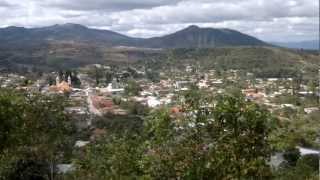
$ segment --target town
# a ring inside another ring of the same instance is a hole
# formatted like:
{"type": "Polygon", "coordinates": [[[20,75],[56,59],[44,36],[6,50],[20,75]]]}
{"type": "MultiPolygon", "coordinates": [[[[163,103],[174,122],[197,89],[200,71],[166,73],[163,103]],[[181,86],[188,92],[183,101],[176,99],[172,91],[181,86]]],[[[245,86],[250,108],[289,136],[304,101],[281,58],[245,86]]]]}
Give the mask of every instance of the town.
{"type": "MultiPolygon", "coordinates": [[[[290,121],[291,118],[299,116],[318,117],[319,113],[319,87],[317,82],[298,82],[294,77],[290,78],[255,78],[253,73],[248,72],[244,73],[239,70],[228,70],[223,72],[219,72],[214,69],[203,71],[198,71],[197,68],[189,64],[185,64],[183,69],[174,68],[167,71],[160,72],[156,78],[148,76],[145,68],[138,69],[129,66],[124,68],[116,68],[99,64],[95,64],[74,70],[68,70],[41,74],[41,76],[31,78],[12,73],[8,74],[2,73],[0,77],[0,82],[1,88],[13,88],[30,92],[40,93],[46,95],[60,94],[66,97],[69,103],[65,111],[73,117],[79,129],[91,128],[93,132],[103,132],[103,129],[96,128],[93,124],[94,117],[101,117],[107,115],[120,116],[141,115],[143,110],[160,108],[165,106],[170,108],[172,113],[183,113],[180,105],[183,101],[182,94],[194,87],[213,95],[236,92],[239,91],[247,101],[252,101],[267,108],[276,117],[284,121],[290,121]]],[[[90,139],[79,139],[77,144],[88,144],[90,139]]],[[[308,142],[315,145],[320,143],[320,139],[314,142],[308,142]]]]}

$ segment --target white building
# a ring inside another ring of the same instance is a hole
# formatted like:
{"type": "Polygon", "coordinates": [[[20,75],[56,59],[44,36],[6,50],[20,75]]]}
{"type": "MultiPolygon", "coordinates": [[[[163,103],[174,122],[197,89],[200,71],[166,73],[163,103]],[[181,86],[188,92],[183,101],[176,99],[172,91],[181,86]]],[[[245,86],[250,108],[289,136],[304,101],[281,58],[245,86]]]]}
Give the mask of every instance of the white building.
{"type": "Polygon", "coordinates": [[[147,104],[149,107],[154,108],[160,106],[161,104],[160,99],[159,101],[156,97],[152,96],[149,96],[147,99],[147,104]]]}

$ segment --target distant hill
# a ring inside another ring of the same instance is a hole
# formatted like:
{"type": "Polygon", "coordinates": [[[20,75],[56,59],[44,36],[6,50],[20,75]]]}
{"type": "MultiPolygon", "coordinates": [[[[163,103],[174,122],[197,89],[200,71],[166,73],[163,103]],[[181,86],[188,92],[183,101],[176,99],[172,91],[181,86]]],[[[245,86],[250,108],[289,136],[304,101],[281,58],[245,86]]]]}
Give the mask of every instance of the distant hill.
{"type": "Polygon", "coordinates": [[[150,38],[145,39],[141,38],[133,38],[112,31],[92,29],[81,25],[68,23],[68,24],[49,26],[50,27],[36,28],[10,27],[0,29],[0,46],[16,47],[31,46],[35,44],[45,44],[52,41],[59,41],[81,43],[88,43],[93,45],[112,46],[132,46],[139,47],[162,48],[207,48],[229,46],[267,46],[268,44],[255,38],[237,31],[229,29],[200,28],[196,26],[191,26],[175,33],[160,37],[150,38]]]}
{"type": "Polygon", "coordinates": [[[202,28],[195,26],[191,26],[187,28],[172,34],[161,37],[152,38],[146,40],[146,45],[150,47],[167,48],[208,48],[212,47],[235,46],[267,46],[268,44],[255,38],[237,31],[229,29],[202,28]]]}
{"type": "Polygon", "coordinates": [[[31,28],[29,29],[21,27],[9,27],[0,29],[0,42],[5,42],[6,44],[13,45],[20,44],[25,45],[29,45],[42,43],[46,43],[52,41],[59,41],[78,42],[95,44],[99,44],[111,46],[125,45],[130,43],[133,39],[124,35],[107,30],[103,30],[91,29],[81,25],[67,23],[69,24],[57,25],[40,28],[31,28]]]}
{"type": "Polygon", "coordinates": [[[317,50],[319,47],[319,40],[310,40],[312,41],[308,41],[292,42],[271,42],[271,44],[272,44],[283,47],[294,49],[300,49],[313,50],[317,50]]]}

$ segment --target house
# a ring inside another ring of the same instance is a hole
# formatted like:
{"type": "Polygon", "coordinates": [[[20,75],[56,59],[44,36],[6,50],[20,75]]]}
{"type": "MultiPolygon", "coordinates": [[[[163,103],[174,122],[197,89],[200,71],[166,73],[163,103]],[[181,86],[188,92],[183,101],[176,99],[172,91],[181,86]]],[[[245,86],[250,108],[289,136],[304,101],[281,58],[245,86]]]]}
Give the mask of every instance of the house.
{"type": "Polygon", "coordinates": [[[211,84],[215,85],[219,85],[223,84],[223,80],[221,79],[213,79],[211,83],[211,84]]]}
{"type": "Polygon", "coordinates": [[[283,108],[289,108],[296,109],[296,106],[292,104],[281,104],[280,107],[283,108]]]}
{"type": "Polygon", "coordinates": [[[174,86],[176,89],[180,89],[185,88],[185,87],[190,85],[192,83],[189,81],[176,81],[176,84],[175,82],[174,86]]]}
{"type": "Polygon", "coordinates": [[[198,82],[198,87],[201,88],[207,88],[210,86],[208,85],[206,80],[200,80],[199,84],[198,82]]]}
{"type": "Polygon", "coordinates": [[[115,86],[111,83],[109,83],[107,87],[108,88],[100,88],[99,90],[104,93],[110,93],[114,95],[119,95],[123,93],[124,92],[124,88],[115,88],[115,86]]]}
{"type": "Polygon", "coordinates": [[[304,112],[308,114],[318,111],[319,111],[319,108],[317,107],[312,107],[308,108],[304,108],[304,112]]]}
{"type": "Polygon", "coordinates": [[[75,166],[72,164],[59,164],[56,166],[59,174],[65,174],[76,170],[75,166]]]}
{"type": "Polygon", "coordinates": [[[98,109],[108,108],[112,108],[114,105],[113,101],[111,100],[113,99],[107,99],[103,97],[99,96],[93,96],[91,97],[93,106],[98,109]]]}
{"type": "Polygon", "coordinates": [[[319,156],[320,152],[319,150],[318,150],[306,148],[301,147],[297,147],[299,150],[301,155],[303,156],[311,154],[318,154],[319,156]]]}
{"type": "Polygon", "coordinates": [[[149,99],[147,101],[147,105],[152,108],[154,108],[160,106],[161,104],[160,99],[159,101],[156,97],[152,96],[150,96],[146,99],[149,99]]]}
{"type": "Polygon", "coordinates": [[[66,110],[65,111],[71,114],[76,114],[81,115],[86,114],[87,110],[85,107],[68,107],[64,109],[66,110]]]}
{"type": "Polygon", "coordinates": [[[76,147],[80,148],[85,146],[89,144],[91,142],[87,141],[83,141],[80,140],[76,141],[75,146],[76,147]]]}
{"type": "Polygon", "coordinates": [[[187,73],[191,73],[193,70],[192,66],[188,65],[188,67],[187,65],[185,70],[187,73]]]}
{"type": "Polygon", "coordinates": [[[267,81],[270,82],[274,82],[280,80],[277,78],[268,78],[267,81]]]}
{"type": "Polygon", "coordinates": [[[301,96],[310,96],[314,95],[314,92],[310,91],[301,91],[297,93],[301,96]]]}
{"type": "Polygon", "coordinates": [[[72,90],[72,89],[68,83],[64,81],[61,81],[63,82],[56,84],[58,85],[54,85],[49,87],[49,91],[59,92],[60,93],[64,93],[71,92],[72,90]]]}

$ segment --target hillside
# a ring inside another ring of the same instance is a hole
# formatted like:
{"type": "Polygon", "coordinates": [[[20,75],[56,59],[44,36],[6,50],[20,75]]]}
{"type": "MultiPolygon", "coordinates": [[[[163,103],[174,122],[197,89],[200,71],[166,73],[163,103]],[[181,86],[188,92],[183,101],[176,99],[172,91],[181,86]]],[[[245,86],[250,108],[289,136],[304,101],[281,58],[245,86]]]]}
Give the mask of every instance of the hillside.
{"type": "Polygon", "coordinates": [[[150,47],[161,48],[210,48],[214,47],[235,46],[268,46],[268,44],[255,38],[234,30],[228,29],[201,28],[196,26],[190,26],[190,27],[172,34],[161,37],[154,38],[148,39],[146,45],[150,47]]]}
{"type": "Polygon", "coordinates": [[[56,25],[47,27],[39,28],[33,28],[29,29],[21,27],[11,27],[0,29],[0,41],[3,47],[6,44],[10,46],[18,45],[23,47],[37,44],[44,44],[48,43],[52,41],[61,41],[82,43],[97,44],[108,46],[114,46],[130,44],[130,41],[135,40],[133,39],[121,34],[106,30],[91,29],[81,25],[75,24],[64,24],[62,25],[56,25]]]}
{"type": "Polygon", "coordinates": [[[241,70],[245,72],[252,72],[258,77],[264,78],[279,77],[295,77],[302,73],[307,74],[311,76],[317,74],[320,63],[320,57],[306,51],[293,51],[286,49],[271,47],[230,47],[226,48],[203,48],[199,49],[195,48],[183,49],[172,49],[165,52],[166,56],[156,63],[151,64],[149,68],[153,68],[154,70],[165,69],[169,69],[172,67],[185,68],[185,65],[192,65],[201,69],[214,69],[222,71],[233,69],[241,70]]]}
{"type": "Polygon", "coordinates": [[[169,49],[136,48],[120,47],[114,47],[114,48],[92,45],[85,43],[55,42],[51,42],[42,46],[37,46],[26,48],[6,49],[0,48],[0,69],[12,71],[23,71],[34,68],[41,70],[46,70],[74,68],[96,63],[108,65],[114,64],[127,66],[129,64],[134,65],[144,66],[148,63],[150,69],[157,71],[174,67],[183,68],[187,64],[200,65],[204,68],[211,69],[219,69],[223,70],[230,69],[240,69],[249,72],[253,72],[262,77],[278,77],[280,76],[289,77],[297,74],[297,71],[301,71],[316,73],[320,61],[319,56],[313,54],[306,51],[294,51],[272,47],[238,47],[216,48],[191,48],[169,49]]]}

